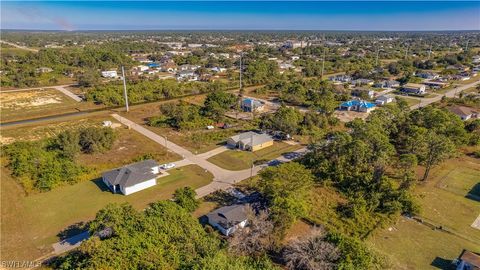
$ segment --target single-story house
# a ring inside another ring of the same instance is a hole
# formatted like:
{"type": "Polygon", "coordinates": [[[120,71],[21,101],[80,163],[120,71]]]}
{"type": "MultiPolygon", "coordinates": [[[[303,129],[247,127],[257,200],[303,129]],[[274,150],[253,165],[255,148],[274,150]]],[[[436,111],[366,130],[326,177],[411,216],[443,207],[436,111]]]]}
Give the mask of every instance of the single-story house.
{"type": "Polygon", "coordinates": [[[151,159],[131,164],[102,173],[102,180],[113,193],[121,193],[125,195],[128,195],[153,186],[156,185],[156,178],[160,175],[159,164],[155,161],[151,159]]]}
{"type": "Polygon", "coordinates": [[[255,99],[250,98],[246,98],[242,100],[241,105],[241,109],[246,112],[250,112],[257,111],[262,109],[264,105],[262,102],[255,99]]]}
{"type": "Polygon", "coordinates": [[[440,89],[446,87],[448,83],[439,81],[426,81],[422,83],[426,85],[427,86],[428,86],[433,89],[440,89]]]}
{"type": "Polygon", "coordinates": [[[236,148],[247,151],[256,151],[273,145],[274,140],[272,136],[262,133],[257,133],[252,131],[248,131],[231,137],[227,140],[227,144],[229,147],[236,148]]]}
{"type": "Polygon", "coordinates": [[[394,80],[385,80],[374,84],[374,87],[383,88],[396,88],[400,86],[400,83],[398,81],[394,80]]]}
{"type": "Polygon", "coordinates": [[[237,204],[233,205],[222,207],[213,211],[206,215],[208,219],[208,223],[225,235],[228,236],[235,232],[237,229],[246,227],[247,221],[247,210],[248,204],[237,204]]]}
{"type": "Polygon", "coordinates": [[[449,108],[449,112],[450,111],[458,116],[463,120],[465,121],[470,119],[473,118],[478,118],[479,114],[480,113],[471,108],[463,106],[453,106],[449,108]]]}
{"type": "Polygon", "coordinates": [[[467,250],[463,250],[461,254],[457,260],[456,261],[456,266],[457,264],[456,270],[476,270],[480,269],[480,255],[467,250]]]}
{"type": "Polygon", "coordinates": [[[373,90],[366,88],[356,88],[351,91],[351,95],[357,97],[363,97],[364,95],[369,98],[371,99],[375,96],[375,92],[373,90]]]}
{"type": "Polygon", "coordinates": [[[421,94],[425,94],[426,90],[426,86],[423,84],[407,83],[402,87],[402,91],[408,93],[421,94]]]}
{"type": "Polygon", "coordinates": [[[156,63],[152,63],[154,62],[150,63],[145,64],[150,68],[159,68],[160,66],[160,64],[156,63]]]}
{"type": "Polygon", "coordinates": [[[354,80],[351,81],[351,84],[355,86],[368,85],[373,85],[374,83],[374,81],[369,79],[361,78],[354,80]]]}
{"type": "Polygon", "coordinates": [[[376,105],[381,106],[385,105],[394,101],[394,96],[387,94],[385,95],[383,95],[377,98],[376,99],[375,101],[376,105]]]}
{"type": "Polygon", "coordinates": [[[369,112],[375,109],[375,104],[373,103],[361,100],[351,100],[346,102],[345,102],[340,105],[340,110],[352,111],[363,112],[369,112]]]}
{"type": "Polygon", "coordinates": [[[102,77],[107,78],[115,78],[119,75],[117,75],[117,71],[113,70],[108,70],[110,71],[102,71],[101,73],[102,77]]]}

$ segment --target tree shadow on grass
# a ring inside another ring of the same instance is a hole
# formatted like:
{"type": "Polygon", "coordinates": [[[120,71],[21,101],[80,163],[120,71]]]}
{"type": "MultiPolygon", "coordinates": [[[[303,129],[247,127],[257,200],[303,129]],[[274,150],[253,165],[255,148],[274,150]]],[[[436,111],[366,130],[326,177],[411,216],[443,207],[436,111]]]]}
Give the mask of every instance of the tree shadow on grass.
{"type": "Polygon", "coordinates": [[[439,269],[446,270],[452,270],[456,268],[453,265],[451,260],[442,258],[441,257],[437,257],[432,261],[431,266],[432,266],[439,269]]]}
{"type": "Polygon", "coordinates": [[[87,223],[83,222],[79,222],[69,226],[56,235],[62,241],[64,240],[80,234],[84,232],[86,232],[85,231],[87,227],[87,223]]]}
{"type": "Polygon", "coordinates": [[[478,183],[472,187],[472,188],[465,197],[470,199],[476,201],[480,202],[480,182],[478,183]]]}

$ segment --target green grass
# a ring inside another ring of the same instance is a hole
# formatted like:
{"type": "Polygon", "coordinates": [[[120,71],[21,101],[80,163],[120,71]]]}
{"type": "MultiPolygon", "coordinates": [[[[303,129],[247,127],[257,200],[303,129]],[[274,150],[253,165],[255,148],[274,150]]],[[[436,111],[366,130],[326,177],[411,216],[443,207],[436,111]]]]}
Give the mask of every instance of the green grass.
{"type": "Polygon", "coordinates": [[[463,241],[457,237],[437,230],[433,230],[426,226],[411,220],[402,217],[396,224],[380,231],[369,238],[368,242],[376,249],[387,255],[394,265],[393,269],[445,269],[450,263],[450,261],[458,257],[463,249],[468,249],[473,251],[480,252],[480,246],[471,242],[463,241]],[[438,267],[431,265],[435,262],[438,267]]]}
{"type": "Polygon", "coordinates": [[[24,196],[16,183],[11,179],[6,170],[2,170],[2,194],[8,194],[8,198],[2,198],[2,243],[1,247],[2,259],[16,260],[34,259],[40,255],[49,252],[53,243],[58,241],[57,234],[69,226],[78,222],[92,220],[95,216],[96,212],[110,203],[131,203],[136,209],[144,209],[149,203],[159,200],[170,198],[175,189],[186,186],[196,188],[206,185],[212,181],[212,175],[196,165],[191,165],[171,170],[169,176],[159,178],[156,186],[127,196],[111,193],[103,184],[100,179],[82,182],[74,185],[61,187],[52,191],[28,196],[24,196]]]}
{"type": "Polygon", "coordinates": [[[398,97],[407,102],[408,106],[411,106],[416,105],[420,103],[420,100],[415,99],[406,97],[401,96],[403,97],[398,97]]]}
{"type": "Polygon", "coordinates": [[[291,152],[301,148],[301,145],[291,145],[281,142],[274,142],[274,145],[254,152],[235,150],[228,150],[212,157],[207,160],[217,165],[222,168],[230,170],[241,170],[250,168],[252,161],[254,162],[260,160],[271,160],[276,158],[285,153],[291,152]]]}
{"type": "Polygon", "coordinates": [[[480,213],[480,205],[478,201],[466,197],[469,191],[476,186],[480,178],[480,161],[476,159],[463,155],[457,158],[451,159],[433,168],[428,180],[418,184],[415,190],[417,200],[421,207],[420,218],[436,226],[440,226],[451,233],[433,229],[414,221],[402,218],[390,229],[384,229],[377,233],[368,241],[385,254],[389,254],[393,262],[397,265],[394,269],[433,269],[432,262],[438,263],[440,268],[449,263],[448,261],[456,258],[464,248],[480,253],[480,230],[475,229],[470,226],[480,213]]]}

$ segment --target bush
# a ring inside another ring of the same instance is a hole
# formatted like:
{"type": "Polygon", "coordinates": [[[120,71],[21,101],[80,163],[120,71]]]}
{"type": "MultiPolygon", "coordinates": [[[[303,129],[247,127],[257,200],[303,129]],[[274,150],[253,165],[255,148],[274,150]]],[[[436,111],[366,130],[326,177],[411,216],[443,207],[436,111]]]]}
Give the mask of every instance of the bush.
{"type": "Polygon", "coordinates": [[[183,187],[185,188],[180,188],[176,189],[174,195],[174,199],[175,203],[176,203],[187,211],[192,212],[198,208],[199,204],[198,200],[196,198],[196,192],[190,187],[183,187]]]}
{"type": "Polygon", "coordinates": [[[91,127],[86,128],[80,131],[79,139],[79,143],[83,152],[87,153],[102,152],[111,149],[116,138],[116,134],[114,133],[113,129],[107,127],[101,128],[91,127]]]}

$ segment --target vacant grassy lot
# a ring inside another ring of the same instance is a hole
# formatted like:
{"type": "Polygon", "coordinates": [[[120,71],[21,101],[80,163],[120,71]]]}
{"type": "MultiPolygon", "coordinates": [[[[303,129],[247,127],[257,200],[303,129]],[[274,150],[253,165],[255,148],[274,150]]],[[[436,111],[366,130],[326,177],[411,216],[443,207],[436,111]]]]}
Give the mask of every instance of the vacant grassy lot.
{"type": "Polygon", "coordinates": [[[77,102],[73,100],[57,90],[50,88],[43,89],[14,92],[0,92],[0,108],[2,113],[1,118],[1,122],[7,122],[47,116],[58,114],[81,111],[87,109],[97,108],[101,107],[90,102],[77,102]]]}
{"type": "Polygon", "coordinates": [[[387,255],[393,264],[393,269],[445,269],[449,265],[451,260],[457,258],[464,248],[478,252],[480,252],[479,245],[471,242],[463,241],[457,237],[437,230],[433,230],[426,226],[402,217],[396,224],[388,228],[382,230],[372,236],[368,241],[374,248],[387,255]]]}
{"type": "Polygon", "coordinates": [[[397,269],[433,269],[435,264],[442,268],[450,262],[446,261],[454,259],[459,255],[463,248],[469,249],[476,252],[480,252],[480,230],[475,229],[470,226],[480,213],[480,202],[466,196],[480,181],[480,160],[463,155],[457,158],[451,159],[433,169],[429,178],[425,183],[420,183],[416,188],[417,199],[421,206],[420,217],[425,220],[452,232],[452,234],[437,230],[432,230],[431,228],[414,221],[402,218],[391,228],[382,230],[373,236],[370,240],[377,248],[386,254],[390,254],[391,259],[397,264],[397,269]]]}
{"type": "Polygon", "coordinates": [[[61,187],[52,191],[28,196],[24,195],[21,188],[10,176],[7,169],[3,168],[1,172],[2,212],[1,245],[2,260],[21,260],[34,259],[51,251],[51,245],[58,240],[57,234],[69,226],[76,223],[90,220],[95,217],[96,212],[110,203],[121,203],[128,202],[138,209],[144,208],[150,203],[158,200],[170,198],[175,189],[186,186],[197,188],[212,182],[213,176],[196,165],[190,165],[184,167],[171,170],[169,176],[159,178],[156,186],[127,196],[111,193],[103,184],[100,179],[82,182],[74,185],[61,187]]]}
{"type": "Polygon", "coordinates": [[[241,170],[250,168],[253,162],[261,160],[271,160],[276,158],[285,153],[291,152],[299,149],[303,146],[299,145],[292,145],[281,142],[274,142],[274,145],[254,152],[245,151],[237,150],[228,150],[212,157],[207,160],[221,167],[230,170],[241,170]]]}
{"type": "Polygon", "coordinates": [[[398,97],[401,99],[407,102],[408,106],[411,106],[416,105],[420,103],[420,100],[415,99],[406,97],[398,97]]]}

